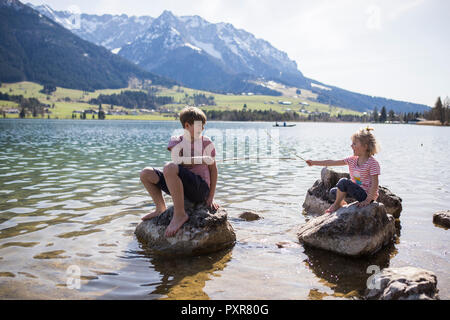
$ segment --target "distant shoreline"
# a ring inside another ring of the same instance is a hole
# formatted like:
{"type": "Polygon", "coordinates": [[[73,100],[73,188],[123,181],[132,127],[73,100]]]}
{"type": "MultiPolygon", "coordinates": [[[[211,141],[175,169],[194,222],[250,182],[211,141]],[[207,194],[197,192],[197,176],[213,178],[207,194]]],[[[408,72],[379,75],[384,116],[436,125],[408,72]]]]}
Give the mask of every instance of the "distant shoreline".
{"type": "Polygon", "coordinates": [[[420,121],[415,124],[419,125],[436,126],[450,126],[450,124],[443,124],[438,120],[427,120],[425,121],[420,121]]]}
{"type": "MultiPolygon", "coordinates": [[[[36,118],[28,117],[23,119],[18,117],[8,117],[6,118],[0,118],[0,120],[57,120],[89,122],[90,121],[142,121],[161,122],[180,121],[177,119],[172,118],[160,119],[151,119],[127,118],[106,119],[102,120],[96,119],[79,119],[57,118],[36,118]]],[[[287,125],[289,123],[301,124],[299,123],[333,123],[337,124],[344,123],[375,124],[398,125],[414,125],[429,126],[450,127],[450,124],[441,124],[438,120],[434,121],[422,121],[415,123],[381,123],[367,122],[345,121],[310,121],[307,120],[303,121],[286,121],[287,125]]],[[[265,123],[274,123],[277,121],[264,121],[260,120],[256,121],[244,121],[222,120],[207,120],[207,122],[235,122],[258,123],[256,122],[265,123]]],[[[279,125],[278,128],[286,128],[282,125],[279,125]]]]}

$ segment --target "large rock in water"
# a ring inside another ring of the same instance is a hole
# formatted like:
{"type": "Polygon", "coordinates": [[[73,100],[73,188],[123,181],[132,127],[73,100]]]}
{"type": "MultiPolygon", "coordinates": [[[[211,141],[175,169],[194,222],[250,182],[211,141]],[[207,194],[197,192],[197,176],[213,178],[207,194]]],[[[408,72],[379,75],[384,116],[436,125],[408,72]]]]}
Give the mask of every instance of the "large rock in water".
{"type": "Polygon", "coordinates": [[[392,300],[427,300],[438,299],[437,279],[435,275],[431,272],[423,269],[411,267],[405,267],[401,268],[389,268],[383,269],[381,273],[374,275],[374,279],[372,287],[366,291],[366,299],[392,300]]]}
{"type": "Polygon", "coordinates": [[[166,256],[187,256],[205,254],[217,251],[234,245],[236,240],[236,236],[233,228],[227,219],[227,211],[223,208],[219,208],[216,212],[211,213],[204,204],[193,204],[185,199],[185,211],[189,215],[189,219],[180,229],[174,237],[165,238],[164,233],[172,218],[173,214],[173,206],[169,208],[159,216],[149,220],[142,221],[136,228],[135,232],[137,239],[155,253],[166,256]]]}
{"type": "Polygon", "coordinates": [[[327,250],[340,254],[350,256],[363,256],[372,255],[384,246],[392,242],[395,232],[395,219],[387,213],[384,205],[380,203],[375,202],[365,207],[359,208],[356,202],[331,213],[328,213],[312,219],[299,228],[297,234],[299,241],[310,246],[327,250]]]}
{"type": "Polygon", "coordinates": [[[433,216],[433,221],[434,223],[444,227],[446,228],[450,228],[450,210],[446,210],[448,211],[443,211],[435,213],[433,216]]]}
{"type": "MultiPolygon", "coordinates": [[[[321,172],[321,180],[317,180],[311,188],[307,192],[303,206],[307,213],[322,214],[330,207],[333,202],[329,196],[330,189],[336,186],[337,182],[342,178],[350,178],[349,173],[340,173],[324,167],[321,172]]],[[[385,206],[387,213],[392,215],[395,218],[399,218],[402,210],[402,199],[391,192],[388,188],[380,186],[379,189],[379,196],[377,201],[383,203],[385,206]]],[[[345,200],[350,203],[356,200],[349,197],[345,200]]]]}

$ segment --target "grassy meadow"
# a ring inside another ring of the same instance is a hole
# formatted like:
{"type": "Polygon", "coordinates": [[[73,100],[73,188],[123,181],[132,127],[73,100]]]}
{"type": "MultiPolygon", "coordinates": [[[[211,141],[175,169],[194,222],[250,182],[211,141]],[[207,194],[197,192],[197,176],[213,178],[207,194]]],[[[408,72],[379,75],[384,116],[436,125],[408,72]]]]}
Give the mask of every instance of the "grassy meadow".
{"type": "MultiPolygon", "coordinates": [[[[247,110],[267,110],[271,109],[278,112],[295,111],[301,114],[300,110],[305,110],[309,112],[328,112],[333,116],[339,113],[344,114],[353,114],[357,115],[361,113],[355,111],[327,105],[308,100],[300,96],[293,95],[289,96],[240,95],[219,94],[177,86],[170,88],[166,88],[160,87],[156,95],[173,97],[175,103],[162,106],[162,108],[177,112],[182,109],[185,105],[193,105],[193,94],[204,94],[207,96],[214,96],[216,105],[212,106],[201,106],[201,108],[209,110],[213,109],[222,110],[239,110],[243,108],[244,104],[247,105],[247,110]],[[291,105],[285,105],[279,104],[279,101],[288,101],[292,103],[291,105]],[[310,105],[301,105],[302,101],[310,105]]],[[[44,86],[31,82],[19,82],[17,83],[3,83],[0,88],[0,92],[12,95],[22,95],[26,98],[34,97],[44,103],[55,107],[50,109],[51,113],[49,118],[56,119],[72,119],[72,112],[92,109],[97,111],[99,106],[88,104],[88,101],[93,98],[97,98],[100,94],[117,94],[124,90],[138,90],[129,88],[97,90],[94,92],[89,92],[58,87],[50,96],[39,92],[44,86]]],[[[165,114],[158,112],[150,114],[128,115],[107,115],[106,119],[125,120],[175,120],[174,115],[165,114]]],[[[0,100],[0,111],[13,108],[19,109],[19,105],[14,102],[0,100]]],[[[119,106],[114,106],[114,111],[120,111],[122,110],[133,111],[119,106]]],[[[18,114],[6,114],[6,118],[18,118],[18,114]]],[[[103,105],[105,111],[110,105],[103,105]]],[[[87,119],[92,119],[92,115],[87,115],[87,119]]],[[[307,112],[302,114],[306,116],[307,112]]],[[[49,116],[45,114],[46,119],[49,116]]]]}

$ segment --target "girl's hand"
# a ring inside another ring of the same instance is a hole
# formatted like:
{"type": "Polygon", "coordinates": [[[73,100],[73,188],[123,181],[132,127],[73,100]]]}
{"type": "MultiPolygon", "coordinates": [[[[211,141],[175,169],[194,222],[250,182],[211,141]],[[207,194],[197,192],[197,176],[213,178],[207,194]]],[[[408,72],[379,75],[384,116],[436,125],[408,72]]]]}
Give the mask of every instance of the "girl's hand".
{"type": "Polygon", "coordinates": [[[371,201],[367,199],[363,201],[358,203],[357,206],[360,207],[365,207],[371,203],[371,201]]]}
{"type": "Polygon", "coordinates": [[[311,160],[306,160],[306,162],[308,165],[309,166],[313,166],[313,161],[311,160]]]}

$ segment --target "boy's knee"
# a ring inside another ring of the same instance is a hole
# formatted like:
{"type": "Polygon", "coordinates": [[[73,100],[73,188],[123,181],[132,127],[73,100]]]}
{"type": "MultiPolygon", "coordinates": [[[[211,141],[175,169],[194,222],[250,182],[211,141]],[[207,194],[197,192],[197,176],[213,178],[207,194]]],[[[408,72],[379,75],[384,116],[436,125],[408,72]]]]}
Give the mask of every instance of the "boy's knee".
{"type": "Polygon", "coordinates": [[[174,174],[178,174],[178,165],[173,162],[170,162],[166,164],[163,169],[163,174],[166,175],[174,174]]]}
{"type": "Polygon", "coordinates": [[[142,182],[147,181],[149,181],[153,183],[157,183],[159,179],[157,175],[154,171],[153,168],[144,168],[140,173],[140,179],[142,182]]]}

